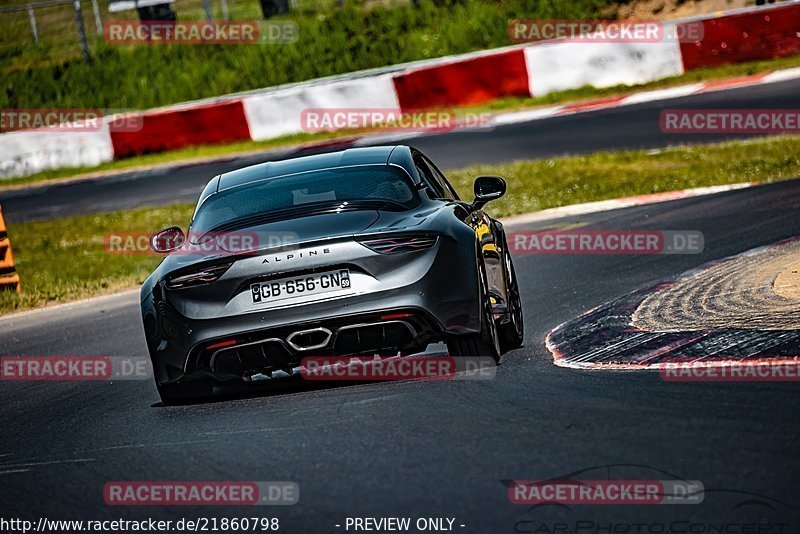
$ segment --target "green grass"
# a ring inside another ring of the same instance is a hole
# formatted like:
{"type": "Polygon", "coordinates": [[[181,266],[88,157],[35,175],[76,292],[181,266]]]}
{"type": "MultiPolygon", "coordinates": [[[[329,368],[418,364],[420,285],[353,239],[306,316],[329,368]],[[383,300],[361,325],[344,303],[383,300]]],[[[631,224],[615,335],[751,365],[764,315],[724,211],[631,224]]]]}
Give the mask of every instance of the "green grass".
{"type": "MultiPolygon", "coordinates": [[[[757,181],[772,182],[800,176],[800,136],[786,136],[705,146],[681,147],[658,151],[631,151],[495,165],[482,165],[446,172],[463,198],[471,198],[473,177],[484,174],[505,176],[509,185],[509,194],[488,207],[493,216],[506,216],[582,202],[710,185],[757,181]]],[[[157,256],[107,254],[103,238],[108,233],[149,232],[175,224],[185,227],[191,215],[192,205],[178,205],[164,208],[143,208],[108,214],[86,215],[57,220],[14,224],[8,229],[22,282],[23,294],[0,293],[0,313],[112,292],[139,285],[160,260],[157,256]]]]}
{"type": "MultiPolygon", "coordinates": [[[[15,69],[82,59],[76,32],[74,10],[71,4],[39,8],[34,9],[40,40],[38,45],[34,44],[27,11],[4,13],[0,18],[0,59],[7,61],[7,65],[15,69]]],[[[260,20],[263,16],[258,0],[227,0],[229,20],[260,20]]],[[[181,21],[206,20],[202,0],[178,0],[172,5],[181,21]]],[[[304,16],[313,16],[320,12],[329,11],[337,6],[338,0],[297,0],[297,13],[304,16]]],[[[97,31],[91,0],[81,0],[84,25],[88,40],[93,43],[100,36],[97,31]]],[[[134,10],[112,13],[107,10],[108,0],[99,2],[101,21],[135,21],[139,18],[134,10]]],[[[223,18],[220,2],[211,0],[212,16],[216,21],[223,18]]],[[[28,4],[32,0],[4,0],[2,7],[28,4]]],[[[390,4],[408,4],[408,0],[391,0],[390,4]]]]}
{"type": "Polygon", "coordinates": [[[478,165],[446,174],[465,198],[471,198],[472,181],[478,175],[498,175],[507,178],[509,195],[491,204],[491,215],[502,217],[584,202],[712,185],[748,182],[771,182],[800,177],[800,136],[787,136],[709,145],[683,146],[660,150],[641,151],[604,152],[583,156],[520,162],[502,165],[478,165]]]}
{"type": "MultiPolygon", "coordinates": [[[[367,9],[353,2],[322,12],[294,12],[290,18],[299,24],[299,40],[291,45],[164,45],[114,46],[97,39],[92,42],[92,63],[85,63],[78,57],[65,57],[43,45],[37,48],[20,40],[16,48],[6,48],[0,58],[0,108],[80,107],[120,109],[141,109],[382,66],[508,45],[508,20],[516,18],[579,19],[610,15],[607,7],[617,5],[613,0],[572,0],[566,3],[547,0],[423,0],[420,6],[400,5],[367,9]]],[[[89,27],[92,15],[89,10],[85,17],[89,27]]]]}
{"type": "Polygon", "coordinates": [[[186,204],[162,208],[144,208],[107,214],[78,216],[62,219],[14,224],[9,229],[12,250],[21,279],[22,294],[18,296],[11,293],[0,293],[0,312],[36,307],[49,302],[61,302],[113,292],[133,287],[144,281],[160,259],[156,255],[136,254],[110,254],[106,252],[104,236],[113,233],[151,232],[176,222],[186,223],[191,216],[192,207],[186,204]]]}

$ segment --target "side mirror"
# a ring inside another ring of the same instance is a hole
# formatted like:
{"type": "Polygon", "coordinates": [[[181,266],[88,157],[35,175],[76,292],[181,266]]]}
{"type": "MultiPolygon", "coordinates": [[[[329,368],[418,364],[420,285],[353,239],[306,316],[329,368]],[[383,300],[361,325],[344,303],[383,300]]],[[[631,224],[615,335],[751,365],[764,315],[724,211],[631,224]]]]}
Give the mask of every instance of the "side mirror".
{"type": "Polygon", "coordinates": [[[150,239],[150,246],[156,253],[167,254],[176,250],[182,247],[186,241],[186,237],[181,228],[179,227],[170,227],[159,231],[152,235],[150,239]]]}
{"type": "Polygon", "coordinates": [[[479,176],[474,183],[474,192],[475,198],[473,205],[473,209],[480,209],[488,202],[502,197],[506,191],[506,183],[503,178],[495,176],[479,176]]]}

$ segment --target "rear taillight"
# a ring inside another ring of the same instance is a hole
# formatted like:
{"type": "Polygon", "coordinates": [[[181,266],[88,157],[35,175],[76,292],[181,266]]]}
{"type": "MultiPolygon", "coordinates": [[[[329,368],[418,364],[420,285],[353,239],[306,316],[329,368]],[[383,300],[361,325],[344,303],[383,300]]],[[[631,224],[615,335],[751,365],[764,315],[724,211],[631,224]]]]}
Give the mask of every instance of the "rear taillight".
{"type": "Polygon", "coordinates": [[[381,315],[380,318],[381,321],[392,321],[414,317],[412,313],[395,313],[393,314],[381,315]]]}
{"type": "Polygon", "coordinates": [[[429,235],[416,235],[414,236],[406,236],[390,237],[375,239],[361,239],[359,243],[374,251],[383,254],[392,254],[409,252],[427,249],[433,247],[437,241],[437,236],[429,235]]]}
{"type": "Polygon", "coordinates": [[[176,289],[205,284],[215,281],[223,275],[233,263],[227,263],[221,265],[211,266],[195,272],[175,277],[167,281],[167,289],[176,289]]]}
{"type": "Polygon", "coordinates": [[[212,344],[206,347],[207,350],[211,350],[225,348],[234,346],[238,345],[236,340],[228,340],[212,344]]]}

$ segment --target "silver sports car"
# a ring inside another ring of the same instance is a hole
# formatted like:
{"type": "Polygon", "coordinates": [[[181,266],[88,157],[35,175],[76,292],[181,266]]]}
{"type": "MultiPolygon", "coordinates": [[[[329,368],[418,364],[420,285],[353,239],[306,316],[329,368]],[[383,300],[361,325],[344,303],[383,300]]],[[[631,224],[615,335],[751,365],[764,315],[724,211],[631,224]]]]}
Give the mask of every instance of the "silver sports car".
{"type": "Polygon", "coordinates": [[[140,288],[143,324],[159,392],[165,403],[210,395],[222,382],[268,376],[278,371],[291,374],[304,356],[407,355],[423,351],[429,343],[446,342],[450,356],[491,356],[498,362],[502,353],[520,346],[523,339],[523,317],[517,281],[503,226],[483,211],[484,204],[505,194],[506,184],[500,177],[477,177],[473,202],[462,201],[441,172],[424,154],[405,145],[354,149],[250,166],[214,177],[203,190],[186,234],[176,226],[153,234],[151,246],[167,256],[140,288]]]}

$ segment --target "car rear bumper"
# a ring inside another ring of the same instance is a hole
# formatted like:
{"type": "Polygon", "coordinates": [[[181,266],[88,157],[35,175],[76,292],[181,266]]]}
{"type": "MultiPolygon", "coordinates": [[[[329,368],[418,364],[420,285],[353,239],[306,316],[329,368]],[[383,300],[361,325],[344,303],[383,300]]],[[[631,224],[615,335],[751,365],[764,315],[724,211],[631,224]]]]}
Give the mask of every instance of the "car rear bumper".
{"type": "Polygon", "coordinates": [[[414,284],[400,288],[286,308],[211,319],[190,319],[181,315],[165,300],[160,300],[155,296],[163,292],[156,290],[142,302],[145,331],[157,381],[162,384],[206,376],[224,380],[238,378],[265,370],[291,367],[307,356],[344,355],[362,353],[416,352],[423,349],[429,343],[445,340],[452,335],[480,332],[480,310],[477,275],[471,276],[462,269],[458,277],[443,277],[438,271],[429,273],[414,284]]]}

